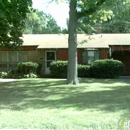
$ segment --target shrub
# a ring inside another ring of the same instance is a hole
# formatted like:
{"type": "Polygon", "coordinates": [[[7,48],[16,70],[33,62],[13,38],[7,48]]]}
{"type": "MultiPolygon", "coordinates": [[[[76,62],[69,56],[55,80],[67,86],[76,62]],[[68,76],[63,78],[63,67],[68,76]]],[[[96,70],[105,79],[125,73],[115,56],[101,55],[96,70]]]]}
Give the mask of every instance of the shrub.
{"type": "Polygon", "coordinates": [[[90,76],[94,77],[95,78],[117,78],[123,74],[124,70],[124,65],[121,61],[117,60],[110,59],[106,59],[104,60],[96,60],[91,66],[89,72],[90,70],[90,76]]]}
{"type": "Polygon", "coordinates": [[[84,65],[78,65],[78,77],[90,77],[89,72],[89,70],[90,66],[84,65]]]}
{"type": "Polygon", "coordinates": [[[1,72],[0,73],[0,78],[5,78],[6,77],[8,73],[3,71],[1,72]]]}
{"type": "Polygon", "coordinates": [[[38,63],[37,62],[38,65],[37,70],[37,74],[40,75],[41,75],[42,64],[38,63]]]}
{"type": "MultiPolygon", "coordinates": [[[[60,78],[67,78],[67,71],[68,65],[68,61],[53,61],[50,66],[51,76],[51,77],[60,78]]],[[[81,77],[89,77],[89,66],[85,65],[78,65],[78,76],[81,77]]]]}
{"type": "Polygon", "coordinates": [[[20,73],[25,74],[33,73],[36,74],[37,72],[38,67],[38,63],[34,62],[22,62],[18,63],[17,67],[17,71],[20,73]]]}
{"type": "Polygon", "coordinates": [[[19,64],[18,62],[17,69],[18,70],[11,70],[7,72],[0,72],[0,78],[13,78],[17,79],[24,78],[38,78],[39,77],[42,66],[41,64],[33,62],[20,62],[19,64]]]}
{"type": "Polygon", "coordinates": [[[38,78],[39,76],[37,74],[31,73],[26,74],[20,73],[16,70],[11,70],[9,71],[8,71],[6,76],[2,77],[5,78],[12,78],[16,79],[27,78],[38,78]]]}
{"type": "Polygon", "coordinates": [[[51,77],[58,78],[66,78],[67,77],[67,73],[68,61],[53,61],[52,63],[51,61],[50,67],[51,77]]]}
{"type": "Polygon", "coordinates": [[[7,74],[5,78],[13,78],[18,79],[19,77],[17,70],[11,70],[7,72],[7,74]]]}
{"type": "Polygon", "coordinates": [[[20,75],[22,79],[23,78],[38,78],[39,76],[38,75],[33,73],[28,73],[30,74],[22,74],[20,75]]]}

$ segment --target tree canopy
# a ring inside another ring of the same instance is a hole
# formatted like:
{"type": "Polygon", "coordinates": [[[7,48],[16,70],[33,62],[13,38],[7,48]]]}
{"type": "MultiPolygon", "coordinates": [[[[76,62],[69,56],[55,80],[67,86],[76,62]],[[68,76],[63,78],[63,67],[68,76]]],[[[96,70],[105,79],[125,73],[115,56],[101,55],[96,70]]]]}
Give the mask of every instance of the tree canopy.
{"type": "Polygon", "coordinates": [[[25,21],[25,29],[23,33],[28,34],[56,34],[61,33],[61,29],[60,28],[57,24],[57,23],[53,17],[49,14],[47,14],[42,11],[35,10],[37,11],[33,12],[35,11],[31,11],[31,12],[27,14],[27,17],[25,21]]]}
{"type": "Polygon", "coordinates": [[[112,6],[113,15],[111,19],[112,20],[107,21],[103,23],[102,24],[102,32],[105,33],[130,33],[130,16],[129,18],[130,14],[130,0],[126,0],[122,2],[120,1],[118,1],[116,6],[112,6]]]}
{"type": "Polygon", "coordinates": [[[95,24],[99,24],[102,31],[102,33],[129,33],[130,31],[130,17],[129,19],[130,11],[130,0],[124,0],[122,1],[118,0],[114,1],[106,0],[102,6],[102,7],[92,14],[90,15],[88,15],[80,19],[78,23],[78,33],[84,33],[91,34],[92,32],[96,32],[96,30],[94,30],[95,24]]]}
{"type": "Polygon", "coordinates": [[[25,21],[26,15],[29,11],[30,10],[29,7],[30,6],[32,5],[32,1],[30,0],[1,0],[0,3],[0,48],[5,46],[11,48],[16,48],[22,44],[23,42],[21,38],[22,36],[22,31],[25,25],[25,21]]]}

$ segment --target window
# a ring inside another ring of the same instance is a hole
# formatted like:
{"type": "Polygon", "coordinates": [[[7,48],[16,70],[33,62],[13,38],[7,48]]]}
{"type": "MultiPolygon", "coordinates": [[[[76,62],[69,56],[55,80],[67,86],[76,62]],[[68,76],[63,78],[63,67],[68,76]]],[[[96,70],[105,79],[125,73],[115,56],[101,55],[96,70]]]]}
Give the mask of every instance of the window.
{"type": "Polygon", "coordinates": [[[28,61],[28,55],[26,51],[25,52],[23,51],[19,51],[18,54],[18,58],[19,62],[24,62],[28,61]]]}
{"type": "Polygon", "coordinates": [[[55,52],[46,52],[46,57],[47,67],[50,67],[50,63],[55,60],[55,52]]]}
{"type": "Polygon", "coordinates": [[[95,58],[95,51],[88,51],[88,64],[92,64],[94,62],[95,58]]]}
{"type": "Polygon", "coordinates": [[[83,50],[82,57],[82,63],[85,64],[92,64],[95,60],[99,59],[99,51],[97,50],[85,50],[84,52],[83,50]]]}
{"type": "Polygon", "coordinates": [[[17,56],[17,52],[8,52],[8,55],[9,67],[17,67],[17,63],[18,61],[17,56]]]}
{"type": "Polygon", "coordinates": [[[7,67],[7,61],[8,63],[7,58],[7,52],[2,51],[4,52],[0,51],[0,67],[7,67]]]}
{"type": "Polygon", "coordinates": [[[55,60],[56,60],[56,52],[54,51],[46,51],[45,56],[45,73],[48,74],[50,73],[50,63],[55,60]]]}
{"type": "Polygon", "coordinates": [[[17,63],[20,62],[28,61],[28,56],[26,51],[14,51],[16,52],[8,51],[0,51],[0,67],[2,68],[6,68],[10,69],[15,68],[17,67],[17,63]]]}

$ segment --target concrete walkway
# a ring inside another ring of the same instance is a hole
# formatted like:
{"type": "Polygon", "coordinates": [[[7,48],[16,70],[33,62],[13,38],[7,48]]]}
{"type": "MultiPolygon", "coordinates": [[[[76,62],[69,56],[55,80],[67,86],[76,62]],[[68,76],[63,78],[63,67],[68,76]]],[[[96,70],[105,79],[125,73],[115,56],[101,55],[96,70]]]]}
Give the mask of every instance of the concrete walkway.
{"type": "Polygon", "coordinates": [[[120,79],[124,82],[130,84],[130,76],[121,76],[120,79]]]}
{"type": "Polygon", "coordinates": [[[0,77],[0,82],[8,82],[17,81],[17,79],[1,79],[0,77]]]}

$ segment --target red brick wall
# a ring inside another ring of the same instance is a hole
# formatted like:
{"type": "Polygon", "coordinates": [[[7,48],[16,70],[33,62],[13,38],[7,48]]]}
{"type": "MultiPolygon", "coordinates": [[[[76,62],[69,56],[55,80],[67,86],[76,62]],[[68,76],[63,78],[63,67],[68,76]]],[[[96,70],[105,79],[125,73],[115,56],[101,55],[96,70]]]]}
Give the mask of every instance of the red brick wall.
{"type": "Polygon", "coordinates": [[[100,59],[107,59],[108,58],[108,54],[109,50],[107,49],[101,49],[100,52],[100,59]]]}
{"type": "MultiPolygon", "coordinates": [[[[68,60],[68,50],[66,49],[58,49],[57,54],[57,60],[68,60]]],[[[80,49],[78,49],[78,57],[77,57],[78,59],[78,63],[81,64],[82,62],[82,50],[80,49]]]]}
{"type": "MultiPolygon", "coordinates": [[[[20,51],[36,51],[37,46],[23,46],[20,51]]],[[[11,51],[11,50],[7,48],[3,48],[2,51],[11,51]]]]}
{"type": "Polygon", "coordinates": [[[82,62],[82,49],[78,49],[78,64],[81,64],[82,62]]]}
{"type": "Polygon", "coordinates": [[[68,60],[68,53],[67,49],[58,49],[57,54],[57,60],[68,60]]]}

